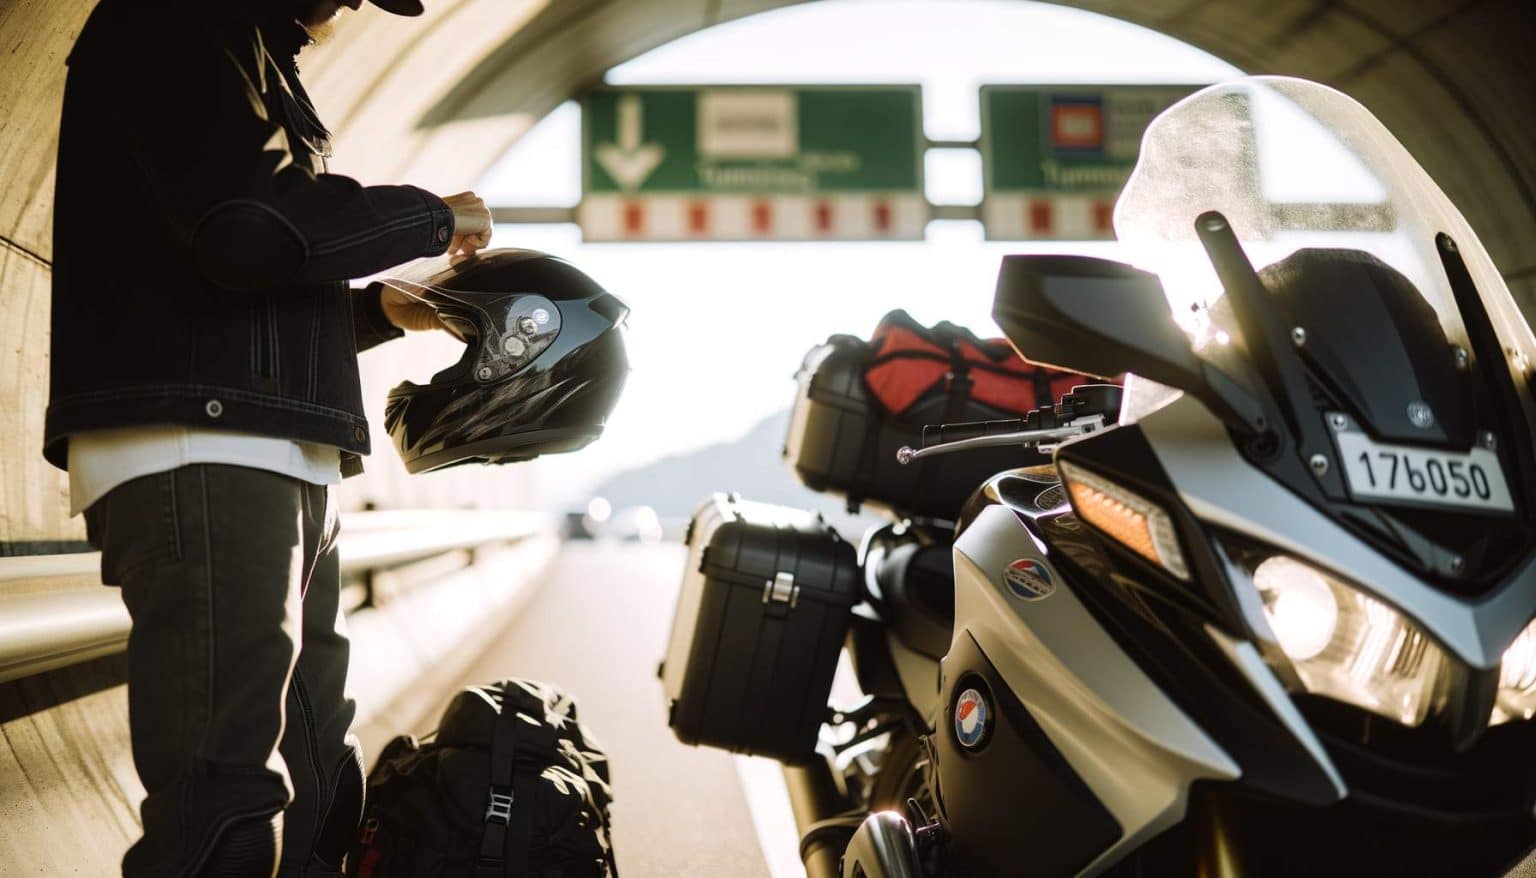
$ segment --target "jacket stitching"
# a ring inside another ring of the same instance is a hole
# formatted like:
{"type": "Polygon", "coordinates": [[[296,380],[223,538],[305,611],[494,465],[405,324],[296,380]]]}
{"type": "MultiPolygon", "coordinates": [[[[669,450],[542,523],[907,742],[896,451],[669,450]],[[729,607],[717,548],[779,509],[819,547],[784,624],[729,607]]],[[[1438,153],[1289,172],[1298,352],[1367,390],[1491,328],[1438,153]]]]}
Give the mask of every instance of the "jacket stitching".
{"type": "Polygon", "coordinates": [[[268,340],[272,385],[273,389],[279,390],[282,386],[282,362],[281,341],[276,310],[269,299],[264,309],[268,330],[268,340]]]}
{"type": "Polygon", "coordinates": [[[330,255],[345,249],[364,244],[398,231],[402,231],[425,222],[430,223],[430,217],[411,216],[398,219],[383,225],[314,246],[312,253],[315,256],[330,255]]]}
{"type": "Polygon", "coordinates": [[[307,371],[305,393],[306,397],[314,399],[317,395],[320,328],[328,298],[315,297],[312,301],[310,343],[306,358],[307,362],[307,371]]]}
{"type": "Polygon", "coordinates": [[[184,384],[173,388],[155,387],[137,387],[115,388],[76,393],[53,401],[49,408],[56,410],[65,409],[73,405],[102,399],[187,397],[217,395],[245,402],[264,404],[317,414],[338,416],[353,424],[365,424],[365,419],[346,411],[312,403],[227,387],[195,384],[184,384]]]}

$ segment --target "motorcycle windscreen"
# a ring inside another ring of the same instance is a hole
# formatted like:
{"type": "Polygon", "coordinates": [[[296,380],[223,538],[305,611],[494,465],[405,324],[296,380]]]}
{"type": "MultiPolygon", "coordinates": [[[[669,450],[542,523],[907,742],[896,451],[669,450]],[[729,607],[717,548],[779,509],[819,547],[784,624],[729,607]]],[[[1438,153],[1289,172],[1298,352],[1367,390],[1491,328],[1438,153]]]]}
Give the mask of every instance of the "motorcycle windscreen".
{"type": "MultiPolygon", "coordinates": [[[[1115,228],[1130,261],[1160,275],[1175,320],[1188,332],[1198,353],[1220,363],[1244,344],[1223,300],[1223,289],[1195,233],[1196,218],[1210,210],[1225,215],[1248,258],[1295,326],[1293,338],[1336,397],[1348,400],[1365,429],[1342,437],[1368,448],[1373,465],[1403,464],[1403,471],[1444,473],[1440,461],[1408,459],[1414,444],[1437,446],[1479,480],[1442,478],[1445,496],[1411,496],[1411,485],[1387,485],[1384,472],[1349,472],[1354,493],[1387,502],[1450,504],[1471,512],[1509,513],[1513,501],[1488,447],[1488,404],[1475,411],[1469,382],[1512,376],[1527,436],[1536,419],[1528,369],[1536,352],[1536,341],[1495,265],[1459,211],[1393,135],[1361,104],[1329,87],[1285,77],[1253,77],[1209,87],[1166,110],[1147,129],[1135,170],[1116,204],[1115,228]],[[1479,359],[1467,326],[1483,326],[1483,315],[1463,314],[1440,251],[1442,234],[1451,238],[1497,341],[1495,357],[1479,359]]],[[[1351,449],[1342,449],[1350,462],[1360,459],[1351,449]]]]}

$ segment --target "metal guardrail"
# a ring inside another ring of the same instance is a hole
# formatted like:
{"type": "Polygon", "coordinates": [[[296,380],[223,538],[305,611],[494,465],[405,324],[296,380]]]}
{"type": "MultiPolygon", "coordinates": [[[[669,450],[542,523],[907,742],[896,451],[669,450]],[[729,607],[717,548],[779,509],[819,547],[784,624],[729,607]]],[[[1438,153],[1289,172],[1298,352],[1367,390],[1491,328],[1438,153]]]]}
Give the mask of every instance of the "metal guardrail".
{"type": "MultiPolygon", "coordinates": [[[[0,558],[0,682],[18,679],[124,650],[131,622],[117,591],[100,587],[34,594],[4,594],[4,582],[59,577],[98,577],[100,554],[90,553],[0,558]]],[[[339,546],[342,576],[347,577],[435,557],[445,553],[499,543],[517,542],[549,529],[548,518],[534,513],[426,510],[365,512],[344,515],[339,546]]]]}

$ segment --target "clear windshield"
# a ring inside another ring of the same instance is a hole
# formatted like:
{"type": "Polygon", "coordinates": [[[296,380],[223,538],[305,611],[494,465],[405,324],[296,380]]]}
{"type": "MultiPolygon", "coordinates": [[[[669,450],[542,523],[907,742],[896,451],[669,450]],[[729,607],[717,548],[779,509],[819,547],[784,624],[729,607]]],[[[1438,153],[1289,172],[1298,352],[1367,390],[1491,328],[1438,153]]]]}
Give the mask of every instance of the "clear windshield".
{"type": "Polygon", "coordinates": [[[1168,109],[1151,124],[1144,138],[1138,163],[1117,204],[1114,221],[1128,260],[1160,275],[1176,319],[1191,335],[1198,349],[1223,337],[1225,327],[1208,316],[1223,291],[1194,233],[1195,218],[1205,211],[1218,210],[1229,220],[1256,270],[1309,246],[1366,251],[1405,275],[1438,315],[1448,341],[1467,347],[1467,334],[1436,249],[1436,234],[1444,232],[1455,240],[1521,384],[1536,353],[1536,342],[1497,269],[1459,211],[1391,133],[1365,107],[1338,91],[1304,80],[1258,76],[1209,87],[1168,109]]]}

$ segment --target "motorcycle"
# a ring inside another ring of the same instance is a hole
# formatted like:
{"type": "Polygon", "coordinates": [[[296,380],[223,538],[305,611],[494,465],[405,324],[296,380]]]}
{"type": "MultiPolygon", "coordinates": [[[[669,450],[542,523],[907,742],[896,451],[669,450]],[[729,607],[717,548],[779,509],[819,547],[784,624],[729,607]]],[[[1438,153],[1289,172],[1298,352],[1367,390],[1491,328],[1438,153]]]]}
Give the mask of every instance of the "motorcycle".
{"type": "Polygon", "coordinates": [[[1030,362],[1097,376],[1125,376],[1124,387],[1088,386],[1019,421],[933,425],[904,461],[1013,445],[1052,452],[1051,464],[997,473],[971,497],[951,532],[930,523],[890,525],[867,536],[860,555],[869,599],[855,613],[846,644],[865,701],[830,711],[821,757],[784,768],[810,878],[923,878],[1034,875],[1502,875],[1536,843],[1536,540],[1536,405],[1531,372],[1536,340],[1486,251],[1446,196],[1378,120],[1346,95],[1310,82],[1262,76],[1209,87],[1154,119],[1115,212],[1116,233],[1132,265],[1077,256],[1011,256],[1002,261],[993,314],[1010,342],[1030,362]]]}

